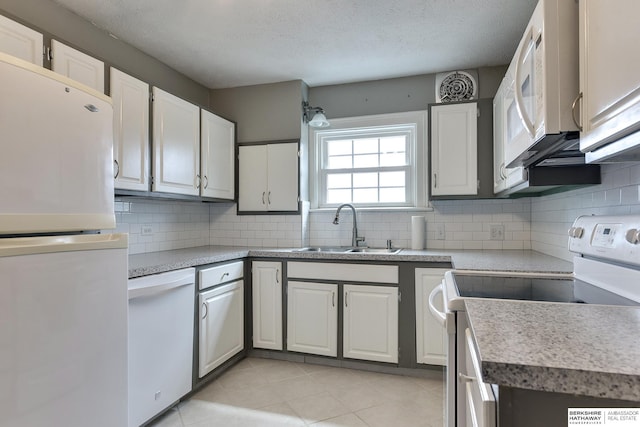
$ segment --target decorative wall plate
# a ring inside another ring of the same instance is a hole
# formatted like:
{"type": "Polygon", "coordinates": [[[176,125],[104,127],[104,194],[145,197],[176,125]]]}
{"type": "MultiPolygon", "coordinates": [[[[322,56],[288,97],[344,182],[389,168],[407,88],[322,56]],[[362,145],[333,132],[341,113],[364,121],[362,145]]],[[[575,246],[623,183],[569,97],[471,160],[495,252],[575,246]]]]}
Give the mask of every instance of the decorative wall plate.
{"type": "Polygon", "coordinates": [[[477,72],[473,71],[452,71],[454,72],[438,73],[436,76],[435,93],[437,103],[443,103],[457,101],[463,101],[476,99],[478,93],[477,72]]]}

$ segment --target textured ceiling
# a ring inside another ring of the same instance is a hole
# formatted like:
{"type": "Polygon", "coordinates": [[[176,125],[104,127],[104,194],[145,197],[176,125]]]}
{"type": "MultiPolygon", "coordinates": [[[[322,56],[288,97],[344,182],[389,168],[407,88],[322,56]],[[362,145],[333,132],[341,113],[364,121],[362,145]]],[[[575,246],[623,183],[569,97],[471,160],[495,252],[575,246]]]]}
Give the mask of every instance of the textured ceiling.
{"type": "Polygon", "coordinates": [[[210,88],[223,88],[301,79],[311,86],[345,83],[506,64],[511,58],[535,5],[534,0],[97,0],[54,0],[120,39],[147,53],[210,88]]]}

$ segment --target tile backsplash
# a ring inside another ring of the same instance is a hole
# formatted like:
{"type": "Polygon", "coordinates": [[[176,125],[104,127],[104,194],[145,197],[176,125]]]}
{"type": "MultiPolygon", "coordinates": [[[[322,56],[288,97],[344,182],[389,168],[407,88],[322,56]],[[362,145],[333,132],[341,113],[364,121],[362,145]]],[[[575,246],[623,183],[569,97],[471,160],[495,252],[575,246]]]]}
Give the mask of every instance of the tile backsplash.
{"type": "MultiPolygon", "coordinates": [[[[615,165],[603,165],[603,184],[548,196],[507,200],[433,201],[432,210],[423,212],[358,212],[358,226],[360,235],[365,236],[368,246],[384,247],[389,238],[395,247],[407,248],[411,246],[411,217],[415,215],[426,216],[426,249],[531,249],[568,260],[572,257],[567,248],[567,230],[577,215],[640,213],[640,164],[615,165]],[[490,228],[494,225],[501,226],[504,232],[502,240],[491,240],[490,228]],[[444,229],[444,240],[437,239],[437,229],[444,229]]],[[[308,203],[303,204],[302,215],[237,215],[235,203],[210,203],[147,200],[135,198],[117,198],[115,203],[117,231],[130,233],[130,254],[208,245],[226,245],[250,247],[299,247],[311,245],[350,245],[352,228],[351,211],[342,210],[340,225],[333,225],[334,211],[309,211],[308,203]]]]}

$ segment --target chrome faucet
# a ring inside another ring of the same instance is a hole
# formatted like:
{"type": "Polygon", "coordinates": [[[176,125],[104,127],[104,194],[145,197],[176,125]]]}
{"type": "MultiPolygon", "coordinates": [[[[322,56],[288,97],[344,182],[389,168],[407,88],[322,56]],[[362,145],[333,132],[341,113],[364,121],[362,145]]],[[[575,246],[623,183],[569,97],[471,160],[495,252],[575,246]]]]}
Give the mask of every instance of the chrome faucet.
{"type": "Polygon", "coordinates": [[[365,242],[365,236],[360,237],[358,236],[356,210],[354,206],[350,204],[341,204],[337,209],[333,223],[335,225],[339,224],[339,216],[340,212],[343,207],[348,207],[352,210],[353,214],[353,221],[352,240],[351,247],[357,247],[359,242],[365,242]]]}

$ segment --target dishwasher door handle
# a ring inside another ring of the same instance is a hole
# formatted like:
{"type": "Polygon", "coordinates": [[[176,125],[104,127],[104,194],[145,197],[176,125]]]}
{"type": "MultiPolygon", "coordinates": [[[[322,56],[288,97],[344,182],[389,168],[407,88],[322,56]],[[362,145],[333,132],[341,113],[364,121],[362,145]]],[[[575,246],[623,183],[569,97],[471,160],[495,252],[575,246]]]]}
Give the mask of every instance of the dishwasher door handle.
{"type": "Polygon", "coordinates": [[[443,290],[443,283],[441,283],[433,289],[430,294],[428,299],[428,303],[429,309],[432,314],[441,325],[444,326],[446,321],[446,314],[440,311],[435,307],[434,302],[436,295],[442,294],[443,290]]]}
{"type": "Polygon", "coordinates": [[[131,300],[137,298],[152,296],[175,289],[180,287],[189,285],[194,282],[186,282],[182,279],[172,281],[156,284],[134,288],[128,290],[128,299],[131,300]]]}

